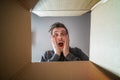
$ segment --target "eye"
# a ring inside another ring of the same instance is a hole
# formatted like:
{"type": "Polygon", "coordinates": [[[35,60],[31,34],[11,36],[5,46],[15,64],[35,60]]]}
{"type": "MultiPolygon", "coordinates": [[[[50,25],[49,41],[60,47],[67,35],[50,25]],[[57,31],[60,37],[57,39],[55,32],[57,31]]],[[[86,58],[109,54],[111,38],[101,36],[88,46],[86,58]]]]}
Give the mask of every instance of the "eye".
{"type": "Polygon", "coordinates": [[[65,36],[66,34],[66,32],[61,33],[62,36],[65,36]]]}
{"type": "Polygon", "coordinates": [[[52,35],[55,36],[55,37],[59,35],[56,33],[52,35]]]}

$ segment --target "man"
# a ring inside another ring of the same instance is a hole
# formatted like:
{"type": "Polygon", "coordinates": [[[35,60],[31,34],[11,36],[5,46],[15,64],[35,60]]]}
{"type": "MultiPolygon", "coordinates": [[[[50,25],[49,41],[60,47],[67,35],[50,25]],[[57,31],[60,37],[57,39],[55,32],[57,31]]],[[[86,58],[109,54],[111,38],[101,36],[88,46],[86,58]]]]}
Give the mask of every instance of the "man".
{"type": "Polygon", "coordinates": [[[53,50],[50,50],[46,51],[44,55],[42,56],[41,61],[41,62],[45,62],[58,61],[76,61],[85,60],[89,60],[88,56],[84,54],[81,50],[77,48],[73,48],[69,47],[69,34],[67,29],[64,24],[57,22],[58,23],[54,23],[51,27],[49,31],[51,34],[51,40],[53,48],[53,50]]]}

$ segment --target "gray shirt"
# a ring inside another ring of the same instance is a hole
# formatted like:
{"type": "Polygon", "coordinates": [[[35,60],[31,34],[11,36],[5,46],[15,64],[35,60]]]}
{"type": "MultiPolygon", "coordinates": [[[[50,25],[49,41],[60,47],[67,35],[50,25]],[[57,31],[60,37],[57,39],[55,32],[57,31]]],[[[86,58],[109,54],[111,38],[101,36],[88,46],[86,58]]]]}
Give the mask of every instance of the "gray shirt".
{"type": "Polygon", "coordinates": [[[60,56],[56,54],[55,54],[53,50],[50,50],[46,51],[44,55],[42,56],[41,61],[41,62],[45,62],[58,61],[82,61],[89,60],[89,58],[81,49],[74,47],[76,48],[70,48],[70,50],[67,56],[65,58],[62,53],[60,56]]]}

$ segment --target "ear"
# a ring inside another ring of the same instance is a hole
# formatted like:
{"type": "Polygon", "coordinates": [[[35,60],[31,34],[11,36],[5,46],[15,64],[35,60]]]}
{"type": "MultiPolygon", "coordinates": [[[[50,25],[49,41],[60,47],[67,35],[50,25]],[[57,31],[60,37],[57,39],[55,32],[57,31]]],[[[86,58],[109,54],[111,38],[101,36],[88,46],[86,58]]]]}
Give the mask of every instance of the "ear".
{"type": "Polygon", "coordinates": [[[69,34],[68,35],[68,39],[70,43],[70,41],[69,34]]]}

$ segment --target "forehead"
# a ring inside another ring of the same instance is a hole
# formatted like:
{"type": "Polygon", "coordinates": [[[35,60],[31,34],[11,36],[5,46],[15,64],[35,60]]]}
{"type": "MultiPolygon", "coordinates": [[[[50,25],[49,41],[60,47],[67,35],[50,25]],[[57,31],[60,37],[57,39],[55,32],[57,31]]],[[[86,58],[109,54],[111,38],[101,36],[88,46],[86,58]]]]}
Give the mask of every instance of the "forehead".
{"type": "Polygon", "coordinates": [[[53,31],[53,33],[58,32],[66,32],[66,29],[64,28],[54,28],[53,31]]]}

